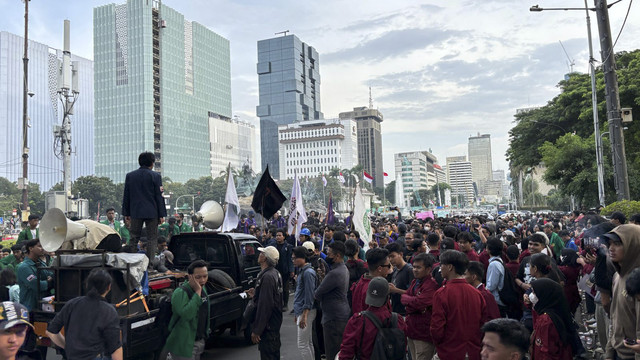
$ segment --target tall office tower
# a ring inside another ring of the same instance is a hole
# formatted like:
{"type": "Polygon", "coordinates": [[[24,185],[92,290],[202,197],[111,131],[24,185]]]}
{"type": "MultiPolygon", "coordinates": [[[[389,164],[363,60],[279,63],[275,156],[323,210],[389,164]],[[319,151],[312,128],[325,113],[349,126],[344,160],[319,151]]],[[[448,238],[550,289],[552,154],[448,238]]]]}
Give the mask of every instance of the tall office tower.
{"type": "Polygon", "coordinates": [[[211,174],[210,146],[208,124],[210,116],[231,118],[230,63],[229,41],[200,24],[186,20],[183,15],[155,0],[129,0],[123,5],[110,4],[94,8],[95,113],[95,147],[96,175],[107,176],[116,182],[123,182],[126,173],[137,167],[137,155],[144,151],[153,151],[156,157],[156,170],[175,181],[182,182],[211,174]]]}
{"type": "Polygon", "coordinates": [[[447,157],[447,181],[452,189],[452,195],[463,195],[465,198],[465,202],[473,202],[475,195],[472,178],[472,164],[467,160],[465,156],[456,156],[454,157],[447,157]]]}
{"type": "Polygon", "coordinates": [[[482,134],[478,133],[477,136],[470,136],[468,142],[468,150],[469,160],[472,164],[473,180],[478,187],[480,194],[488,181],[492,180],[493,176],[492,171],[491,143],[490,134],[482,134]]]}
{"type": "MultiPolygon", "coordinates": [[[[62,59],[62,50],[52,48],[44,44],[29,40],[28,47],[28,90],[35,95],[28,98],[28,114],[30,127],[28,131],[29,163],[28,178],[30,183],[38,183],[41,190],[45,191],[63,179],[63,164],[61,158],[55,157],[53,128],[62,124],[63,109],[58,93],[58,61],[62,59]]],[[[0,128],[4,132],[0,139],[0,176],[15,181],[22,176],[22,156],[23,134],[22,124],[23,112],[23,70],[24,38],[4,31],[0,33],[0,128]]],[[[94,68],[93,61],[73,55],[72,43],[72,61],[78,61],[78,76],[79,94],[74,107],[74,114],[70,117],[72,130],[71,146],[73,150],[71,157],[71,169],[72,181],[81,176],[94,174],[94,149],[93,74],[94,68]]],[[[63,35],[62,21],[59,25],[60,39],[63,35]]],[[[61,150],[58,143],[55,151],[61,150]]]]}
{"type": "Polygon", "coordinates": [[[352,111],[339,113],[339,119],[356,119],[358,135],[358,150],[359,164],[363,166],[364,170],[374,177],[373,185],[377,187],[383,186],[384,182],[384,174],[382,152],[381,124],[383,120],[383,115],[379,110],[368,107],[356,107],[352,111]]]}
{"type": "Polygon", "coordinates": [[[262,170],[269,166],[271,175],[277,177],[281,174],[279,160],[278,126],[291,124],[295,122],[323,119],[320,103],[320,81],[318,52],[312,47],[303,42],[295,34],[258,41],[257,47],[258,53],[257,73],[259,77],[259,104],[256,109],[256,113],[260,120],[261,156],[262,170]]]}
{"type": "Polygon", "coordinates": [[[254,125],[240,120],[213,116],[209,118],[209,130],[211,146],[211,176],[214,178],[221,176],[221,172],[226,171],[229,164],[238,171],[242,171],[243,167],[247,164],[252,171],[256,171],[259,164],[257,164],[257,150],[255,144],[255,140],[257,136],[257,130],[254,125]]]}
{"type": "Polygon", "coordinates": [[[329,173],[333,168],[344,169],[349,169],[357,165],[358,158],[357,149],[357,134],[355,121],[350,119],[343,120],[331,119],[300,122],[293,124],[279,126],[280,179],[293,179],[296,173],[300,177],[313,177],[329,173]]]}
{"type": "Polygon", "coordinates": [[[395,172],[400,178],[402,182],[403,200],[406,204],[410,203],[412,196],[420,190],[428,190],[427,153],[422,151],[415,151],[413,152],[394,153],[395,172]]]}

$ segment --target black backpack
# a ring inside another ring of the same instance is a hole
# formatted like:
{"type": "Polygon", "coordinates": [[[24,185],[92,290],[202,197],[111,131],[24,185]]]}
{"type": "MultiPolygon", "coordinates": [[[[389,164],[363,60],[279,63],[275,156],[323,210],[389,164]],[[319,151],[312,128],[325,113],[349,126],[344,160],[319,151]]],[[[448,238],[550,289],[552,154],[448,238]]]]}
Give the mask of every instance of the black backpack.
{"type": "Polygon", "coordinates": [[[497,258],[490,261],[498,261],[503,268],[504,272],[504,277],[503,288],[498,291],[501,300],[507,307],[512,309],[520,306],[520,297],[518,289],[515,280],[511,271],[505,267],[501,259],[497,258]]]}
{"type": "Polygon", "coordinates": [[[363,317],[363,337],[364,335],[364,325],[365,318],[369,319],[376,327],[378,331],[375,340],[373,349],[370,360],[404,360],[406,355],[407,341],[406,336],[402,330],[398,327],[398,314],[393,312],[384,327],[376,315],[369,311],[363,311],[360,313],[363,317]]]}
{"type": "MultiPolygon", "coordinates": [[[[172,329],[169,328],[170,322],[173,314],[172,310],[171,299],[171,295],[163,295],[158,301],[158,308],[159,310],[156,316],[155,323],[157,327],[160,331],[160,341],[164,344],[166,340],[172,329]]],[[[182,290],[186,292],[190,301],[195,293],[186,282],[185,285],[181,286],[182,290]]]]}

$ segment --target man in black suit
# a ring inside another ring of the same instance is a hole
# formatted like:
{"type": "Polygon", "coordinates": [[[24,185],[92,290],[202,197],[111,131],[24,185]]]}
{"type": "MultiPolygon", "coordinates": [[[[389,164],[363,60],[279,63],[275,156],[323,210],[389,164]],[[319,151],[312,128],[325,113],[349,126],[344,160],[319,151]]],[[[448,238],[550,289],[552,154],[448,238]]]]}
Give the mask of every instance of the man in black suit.
{"type": "Polygon", "coordinates": [[[157,252],[157,244],[158,226],[166,215],[165,201],[162,195],[163,189],[161,175],[153,170],[155,159],[154,153],[144,152],[139,155],[138,161],[140,169],[127,173],[125,182],[122,209],[122,213],[126,218],[131,220],[130,232],[131,236],[131,241],[135,244],[140,238],[143,222],[146,227],[147,241],[147,255],[152,262],[157,252]]]}

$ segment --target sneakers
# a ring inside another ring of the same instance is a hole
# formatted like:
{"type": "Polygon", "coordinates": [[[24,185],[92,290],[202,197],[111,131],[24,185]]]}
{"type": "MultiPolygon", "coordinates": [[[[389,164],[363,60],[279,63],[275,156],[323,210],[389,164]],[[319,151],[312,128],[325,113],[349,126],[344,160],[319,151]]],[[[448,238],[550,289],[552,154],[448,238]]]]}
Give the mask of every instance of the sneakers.
{"type": "Polygon", "coordinates": [[[596,322],[596,319],[593,317],[590,318],[584,321],[587,322],[585,323],[592,324],[596,322]]]}

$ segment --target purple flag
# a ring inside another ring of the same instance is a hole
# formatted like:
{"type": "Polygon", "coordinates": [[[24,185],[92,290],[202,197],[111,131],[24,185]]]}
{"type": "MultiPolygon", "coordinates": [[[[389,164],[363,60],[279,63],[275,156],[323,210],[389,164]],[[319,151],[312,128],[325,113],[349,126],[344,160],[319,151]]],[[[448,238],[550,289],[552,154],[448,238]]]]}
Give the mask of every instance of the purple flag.
{"type": "Polygon", "coordinates": [[[335,216],[333,208],[332,196],[331,192],[330,194],[329,201],[327,210],[327,214],[326,221],[327,225],[331,225],[335,224],[335,216]]]}

